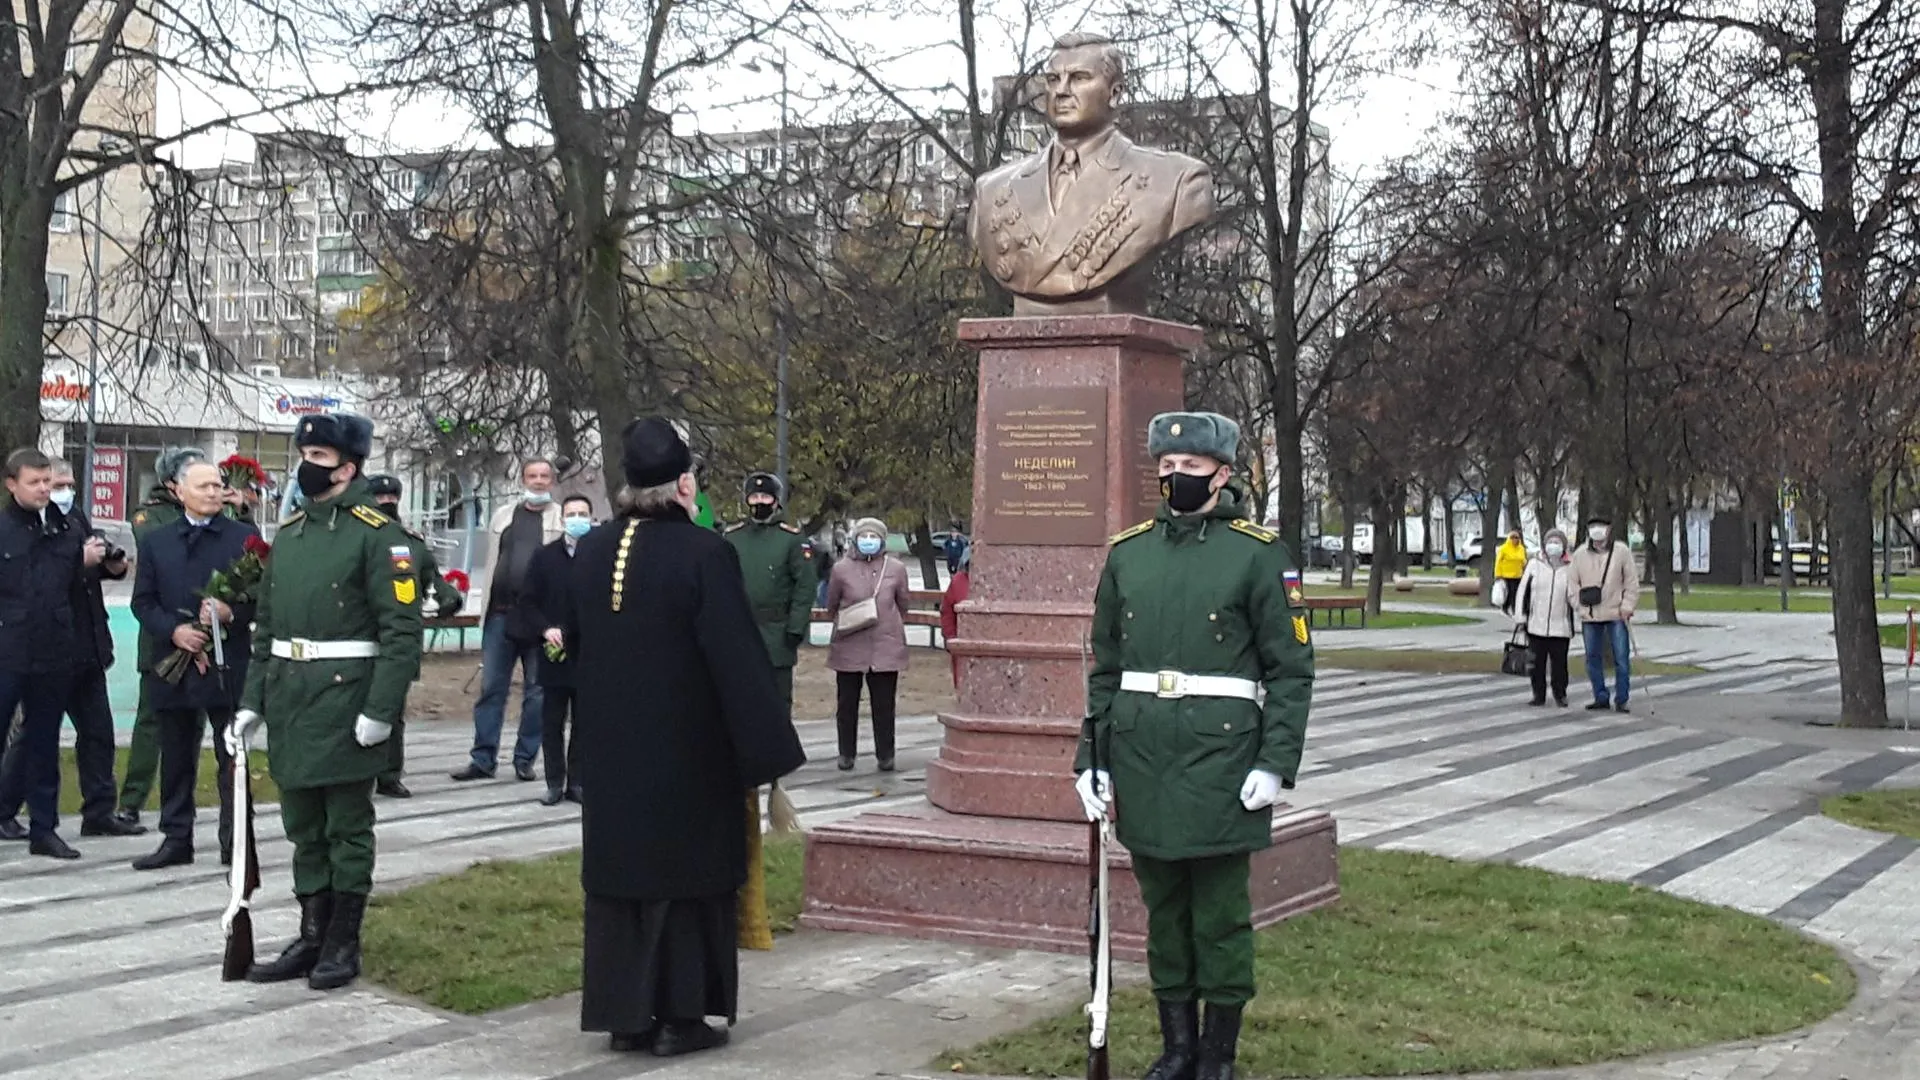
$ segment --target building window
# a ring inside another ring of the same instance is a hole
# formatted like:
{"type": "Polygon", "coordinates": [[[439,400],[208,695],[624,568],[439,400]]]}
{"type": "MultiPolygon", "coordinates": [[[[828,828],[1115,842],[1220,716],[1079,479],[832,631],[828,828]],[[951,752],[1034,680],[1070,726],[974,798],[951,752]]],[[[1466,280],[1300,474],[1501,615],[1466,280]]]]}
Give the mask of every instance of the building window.
{"type": "Polygon", "coordinates": [[[71,190],[58,193],[55,198],[53,211],[49,225],[50,231],[64,233],[73,231],[75,227],[75,193],[71,190]]]}
{"type": "Polygon", "coordinates": [[[305,340],[297,336],[287,336],[280,339],[279,356],[283,359],[296,359],[305,356],[305,340]]]}
{"type": "Polygon", "coordinates": [[[330,330],[321,335],[318,344],[318,350],[326,355],[333,355],[337,353],[339,346],[339,332],[330,330]]]}
{"type": "Polygon", "coordinates": [[[285,319],[295,319],[301,315],[301,304],[297,297],[290,296],[282,296],[279,301],[280,316],[285,319]]]}
{"type": "Polygon", "coordinates": [[[771,171],[776,167],[778,159],[777,147],[773,146],[755,147],[747,153],[750,165],[753,169],[762,172],[771,171]]]}
{"type": "Polygon", "coordinates": [[[285,239],[290,242],[303,242],[312,240],[314,232],[314,222],[310,219],[303,217],[297,217],[289,221],[285,239]]]}
{"type": "Polygon", "coordinates": [[[931,139],[920,139],[914,143],[914,161],[921,166],[928,166],[933,164],[937,156],[937,147],[931,139]]]}
{"type": "Polygon", "coordinates": [[[265,322],[270,320],[272,316],[272,301],[270,297],[254,297],[251,303],[251,312],[253,320],[260,322],[265,322]]]}
{"type": "Polygon", "coordinates": [[[69,311],[69,274],[48,271],[45,276],[48,295],[48,315],[66,315],[69,311]]]}
{"type": "Polygon", "coordinates": [[[265,358],[266,349],[264,337],[256,337],[251,338],[251,353],[252,359],[257,361],[265,358]]]}
{"type": "Polygon", "coordinates": [[[243,261],[238,259],[225,259],[223,263],[223,279],[229,283],[239,283],[243,277],[243,261]]]}
{"type": "Polygon", "coordinates": [[[320,215],[319,222],[319,229],[320,235],[329,237],[345,235],[345,220],[339,212],[327,212],[320,215]]]}
{"type": "Polygon", "coordinates": [[[308,256],[304,255],[284,256],[281,261],[281,277],[283,281],[291,283],[303,282],[310,277],[310,265],[308,256]]]}
{"type": "Polygon", "coordinates": [[[222,205],[230,208],[241,206],[242,194],[240,187],[232,181],[225,181],[220,186],[220,200],[222,205]]]}
{"type": "Polygon", "coordinates": [[[236,296],[222,299],[220,306],[220,314],[222,322],[239,322],[241,317],[241,302],[236,296]]]}
{"type": "Polygon", "coordinates": [[[362,234],[368,229],[370,222],[369,212],[357,211],[350,214],[350,223],[351,231],[357,235],[362,234]]]}
{"type": "Polygon", "coordinates": [[[202,261],[197,263],[195,268],[199,284],[202,288],[212,288],[215,284],[215,280],[213,266],[208,262],[202,261]]]}

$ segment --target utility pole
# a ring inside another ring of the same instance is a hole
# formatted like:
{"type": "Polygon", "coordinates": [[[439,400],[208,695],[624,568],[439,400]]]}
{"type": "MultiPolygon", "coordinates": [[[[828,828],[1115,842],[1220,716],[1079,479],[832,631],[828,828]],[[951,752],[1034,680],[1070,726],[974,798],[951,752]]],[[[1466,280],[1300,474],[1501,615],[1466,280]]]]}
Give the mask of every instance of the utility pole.
{"type": "MultiPolygon", "coordinates": [[[[103,256],[103,193],[110,171],[96,178],[93,194],[88,338],[89,342],[88,377],[85,399],[85,452],[82,470],[81,501],[82,512],[91,519],[94,505],[94,480],[97,446],[97,399],[99,395],[100,309],[100,284],[103,256]]],[[[102,137],[96,146],[102,156],[124,152],[125,146],[111,137],[102,137]]]]}
{"type": "MultiPolygon", "coordinates": [[[[780,288],[770,252],[770,284],[777,293],[774,317],[777,353],[776,384],[776,475],[780,483],[783,501],[789,494],[789,414],[788,395],[790,342],[788,322],[790,313],[784,291],[780,288]]],[[[779,209],[787,180],[789,112],[789,88],[786,55],[782,49],[778,58],[763,62],[779,72],[781,81],[780,102],[780,118],[777,139],[777,159],[778,175],[774,208],[779,209]]],[[[760,62],[749,61],[742,66],[747,70],[759,74],[763,69],[760,62]]],[[[777,244],[778,233],[771,240],[777,244]]]]}

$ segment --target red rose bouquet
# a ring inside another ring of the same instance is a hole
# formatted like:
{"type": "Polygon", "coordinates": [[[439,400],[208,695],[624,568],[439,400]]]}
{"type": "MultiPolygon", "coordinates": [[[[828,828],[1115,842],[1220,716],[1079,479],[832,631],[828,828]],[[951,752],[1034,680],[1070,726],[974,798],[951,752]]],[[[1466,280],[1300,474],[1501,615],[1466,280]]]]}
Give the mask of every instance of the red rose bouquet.
{"type": "Polygon", "coordinates": [[[268,486],[269,480],[266,472],[256,460],[236,454],[232,454],[218,464],[227,485],[236,490],[261,490],[268,486]]]}
{"type": "MultiPolygon", "coordinates": [[[[255,602],[271,548],[266,541],[256,535],[246,538],[244,553],[225,570],[214,572],[205,587],[195,592],[204,600],[216,600],[231,607],[255,602]]],[[[203,673],[207,670],[207,655],[204,650],[193,652],[178,648],[155,668],[155,673],[169,683],[178,683],[190,663],[203,673]]],[[[195,619],[191,627],[205,635],[216,632],[205,619],[206,608],[204,604],[199,612],[181,612],[195,619]]]]}
{"type": "Polygon", "coordinates": [[[471,588],[471,580],[467,573],[457,569],[447,571],[443,575],[444,579],[451,584],[464,595],[470,594],[471,588]]]}

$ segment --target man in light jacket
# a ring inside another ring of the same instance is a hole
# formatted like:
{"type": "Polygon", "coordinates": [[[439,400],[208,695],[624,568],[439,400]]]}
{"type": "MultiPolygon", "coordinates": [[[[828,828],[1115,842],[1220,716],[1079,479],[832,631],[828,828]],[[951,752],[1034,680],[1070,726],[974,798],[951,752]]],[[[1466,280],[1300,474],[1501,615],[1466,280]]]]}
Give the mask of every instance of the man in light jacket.
{"type": "Polygon", "coordinates": [[[1631,644],[1629,626],[1637,604],[1639,573],[1629,546],[1612,540],[1610,520],[1597,516],[1587,523],[1587,542],[1574,553],[1571,562],[1571,586],[1575,599],[1575,610],[1583,628],[1586,665],[1595,700],[1586,707],[1591,711],[1613,710],[1628,713],[1631,644]],[[1603,643],[1612,649],[1616,684],[1610,701],[1603,661],[1603,643]]]}
{"type": "Polygon", "coordinates": [[[469,765],[451,775],[457,781],[491,779],[495,774],[508,694],[515,664],[520,664],[523,681],[522,715],[512,756],[516,775],[523,782],[536,779],[533,764],[541,749],[542,695],[537,676],[541,640],[514,633],[516,621],[510,618],[525,587],[534,552],[563,536],[562,506],[554,500],[555,467],[546,458],[532,458],[521,465],[522,496],[497,510],[488,529],[489,582],[485,595],[482,649],[482,688],[474,710],[475,737],[469,765]]]}

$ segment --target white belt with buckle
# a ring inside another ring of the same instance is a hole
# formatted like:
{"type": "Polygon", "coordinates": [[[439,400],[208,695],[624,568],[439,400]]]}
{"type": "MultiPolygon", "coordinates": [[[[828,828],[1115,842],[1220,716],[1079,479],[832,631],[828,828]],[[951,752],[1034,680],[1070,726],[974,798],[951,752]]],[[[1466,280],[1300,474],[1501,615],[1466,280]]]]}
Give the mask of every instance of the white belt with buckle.
{"type": "Polygon", "coordinates": [[[1196,675],[1173,671],[1146,672],[1128,671],[1122,673],[1120,687],[1122,691],[1153,694],[1157,697],[1171,699],[1193,696],[1230,698],[1257,701],[1262,687],[1255,680],[1230,676],[1196,675]]]}
{"type": "Polygon", "coordinates": [[[380,654],[380,644],[370,641],[317,641],[300,638],[290,639],[273,639],[271,643],[271,654],[275,657],[300,662],[377,658],[380,654]]]}

